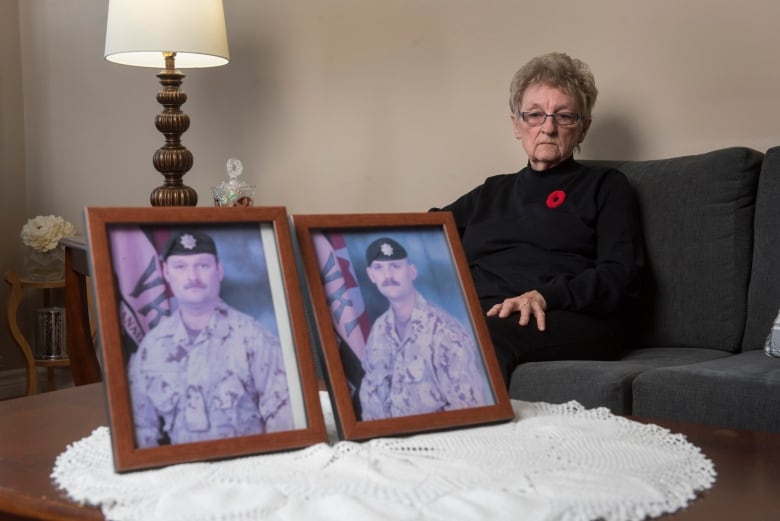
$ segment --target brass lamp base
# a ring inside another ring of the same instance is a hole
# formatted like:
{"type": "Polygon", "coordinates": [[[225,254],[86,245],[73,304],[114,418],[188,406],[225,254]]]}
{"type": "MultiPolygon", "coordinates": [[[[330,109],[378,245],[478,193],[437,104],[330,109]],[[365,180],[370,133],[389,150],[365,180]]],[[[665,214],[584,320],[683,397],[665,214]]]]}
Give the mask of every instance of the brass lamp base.
{"type": "Polygon", "coordinates": [[[190,122],[189,117],[181,111],[181,105],[187,101],[187,95],[180,88],[184,75],[175,68],[175,52],[164,52],[165,68],[157,75],[163,88],[157,95],[157,100],[165,109],[155,117],[155,126],[165,137],[165,144],[154,153],[153,160],[154,167],[165,177],[164,183],[152,191],[150,201],[152,206],[196,206],[198,199],[197,192],[192,188],[183,184],[182,176],[193,166],[193,154],[181,144],[180,136],[189,128],[190,122]]]}
{"type": "Polygon", "coordinates": [[[181,183],[177,185],[169,186],[163,185],[158,187],[153,190],[150,196],[150,201],[152,206],[196,206],[198,201],[198,196],[196,190],[181,183]]]}

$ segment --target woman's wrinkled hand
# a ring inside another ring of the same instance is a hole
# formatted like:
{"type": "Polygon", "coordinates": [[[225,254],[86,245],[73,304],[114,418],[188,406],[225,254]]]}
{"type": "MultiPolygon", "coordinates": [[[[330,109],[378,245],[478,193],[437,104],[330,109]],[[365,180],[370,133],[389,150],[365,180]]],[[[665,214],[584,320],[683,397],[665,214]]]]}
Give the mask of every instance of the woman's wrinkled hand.
{"type": "Polygon", "coordinates": [[[540,331],[544,331],[546,327],[545,318],[546,302],[543,296],[537,290],[532,290],[516,297],[506,299],[501,303],[495,305],[487,311],[487,316],[496,316],[500,318],[505,318],[516,312],[520,314],[519,323],[520,326],[525,326],[529,324],[532,316],[536,318],[537,327],[540,331]]]}

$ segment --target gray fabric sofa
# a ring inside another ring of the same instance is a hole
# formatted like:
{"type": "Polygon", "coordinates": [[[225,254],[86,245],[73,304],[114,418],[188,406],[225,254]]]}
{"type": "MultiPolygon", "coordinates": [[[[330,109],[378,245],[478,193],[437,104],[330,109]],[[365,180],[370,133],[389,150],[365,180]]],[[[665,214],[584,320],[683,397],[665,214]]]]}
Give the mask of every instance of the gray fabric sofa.
{"type": "Polygon", "coordinates": [[[648,263],[640,321],[621,360],[614,361],[554,361],[522,364],[513,373],[510,389],[511,398],[558,403],[575,399],[587,407],[604,406],[618,414],[687,421],[734,428],[780,432],[780,359],[767,356],[762,348],[780,307],[780,146],[763,153],[748,148],[734,147],[697,155],[650,161],[590,161],[613,166],[625,172],[636,191],[642,216],[648,263]]]}

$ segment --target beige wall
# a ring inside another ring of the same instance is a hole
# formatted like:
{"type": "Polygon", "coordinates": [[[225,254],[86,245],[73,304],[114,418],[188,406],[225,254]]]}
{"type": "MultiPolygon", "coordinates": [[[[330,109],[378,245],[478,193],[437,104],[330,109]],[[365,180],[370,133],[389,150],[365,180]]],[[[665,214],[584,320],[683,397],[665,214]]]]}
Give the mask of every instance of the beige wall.
{"type": "MultiPolygon", "coordinates": [[[[0,278],[8,270],[17,269],[22,246],[18,237],[25,209],[24,116],[22,105],[21,59],[20,46],[19,15],[17,0],[0,0],[0,183],[2,187],[0,194],[0,268],[0,278]]],[[[21,359],[20,353],[15,349],[6,349],[12,343],[7,329],[4,324],[0,329],[0,367],[17,365],[21,359]]],[[[8,286],[0,280],[0,320],[5,323],[8,286]]]]}
{"type": "MultiPolygon", "coordinates": [[[[232,62],[223,68],[185,71],[186,110],[193,122],[182,141],[195,154],[195,167],[184,179],[199,191],[202,205],[209,205],[209,187],[222,179],[226,158],[237,157],[244,162],[247,180],[258,184],[258,204],[285,205],[291,213],[417,211],[448,202],[489,175],[519,169],[526,159],[510,130],[506,99],[509,79],[518,66],[534,55],[553,50],[567,51],[592,65],[601,92],[594,123],[580,157],[643,159],[695,153],[736,144],[763,150],[780,143],[780,3],[775,0],[623,0],[525,2],[517,0],[224,0],[232,62]]],[[[3,159],[3,185],[26,190],[26,209],[13,211],[13,227],[1,229],[6,243],[13,244],[26,217],[41,213],[59,213],[82,228],[81,209],[88,205],[147,205],[149,191],[162,179],[151,166],[151,155],[163,140],[152,124],[158,111],[156,71],[110,64],[102,58],[107,2],[92,0],[19,0],[22,60],[23,66],[26,178],[12,178],[8,172],[24,165],[23,158],[3,159]]],[[[3,93],[3,147],[21,148],[20,123],[15,96],[3,93]]],[[[19,71],[12,44],[9,58],[1,61],[3,85],[19,71]]],[[[2,38],[13,38],[13,22],[2,15],[2,38]]],[[[14,12],[16,2],[0,0],[3,11],[14,12]]]]}

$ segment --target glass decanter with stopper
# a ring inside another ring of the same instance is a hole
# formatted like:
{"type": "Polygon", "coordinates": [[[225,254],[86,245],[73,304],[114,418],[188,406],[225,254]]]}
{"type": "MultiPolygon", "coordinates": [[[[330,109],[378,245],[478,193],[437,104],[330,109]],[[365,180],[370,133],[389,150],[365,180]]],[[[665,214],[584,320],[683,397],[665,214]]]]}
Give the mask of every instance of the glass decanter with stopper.
{"type": "Polygon", "coordinates": [[[237,178],[243,173],[243,166],[240,160],[235,158],[230,158],[227,162],[227,171],[228,179],[223,181],[217,186],[212,187],[215,206],[220,207],[253,206],[254,202],[255,185],[251,185],[237,178]]]}

